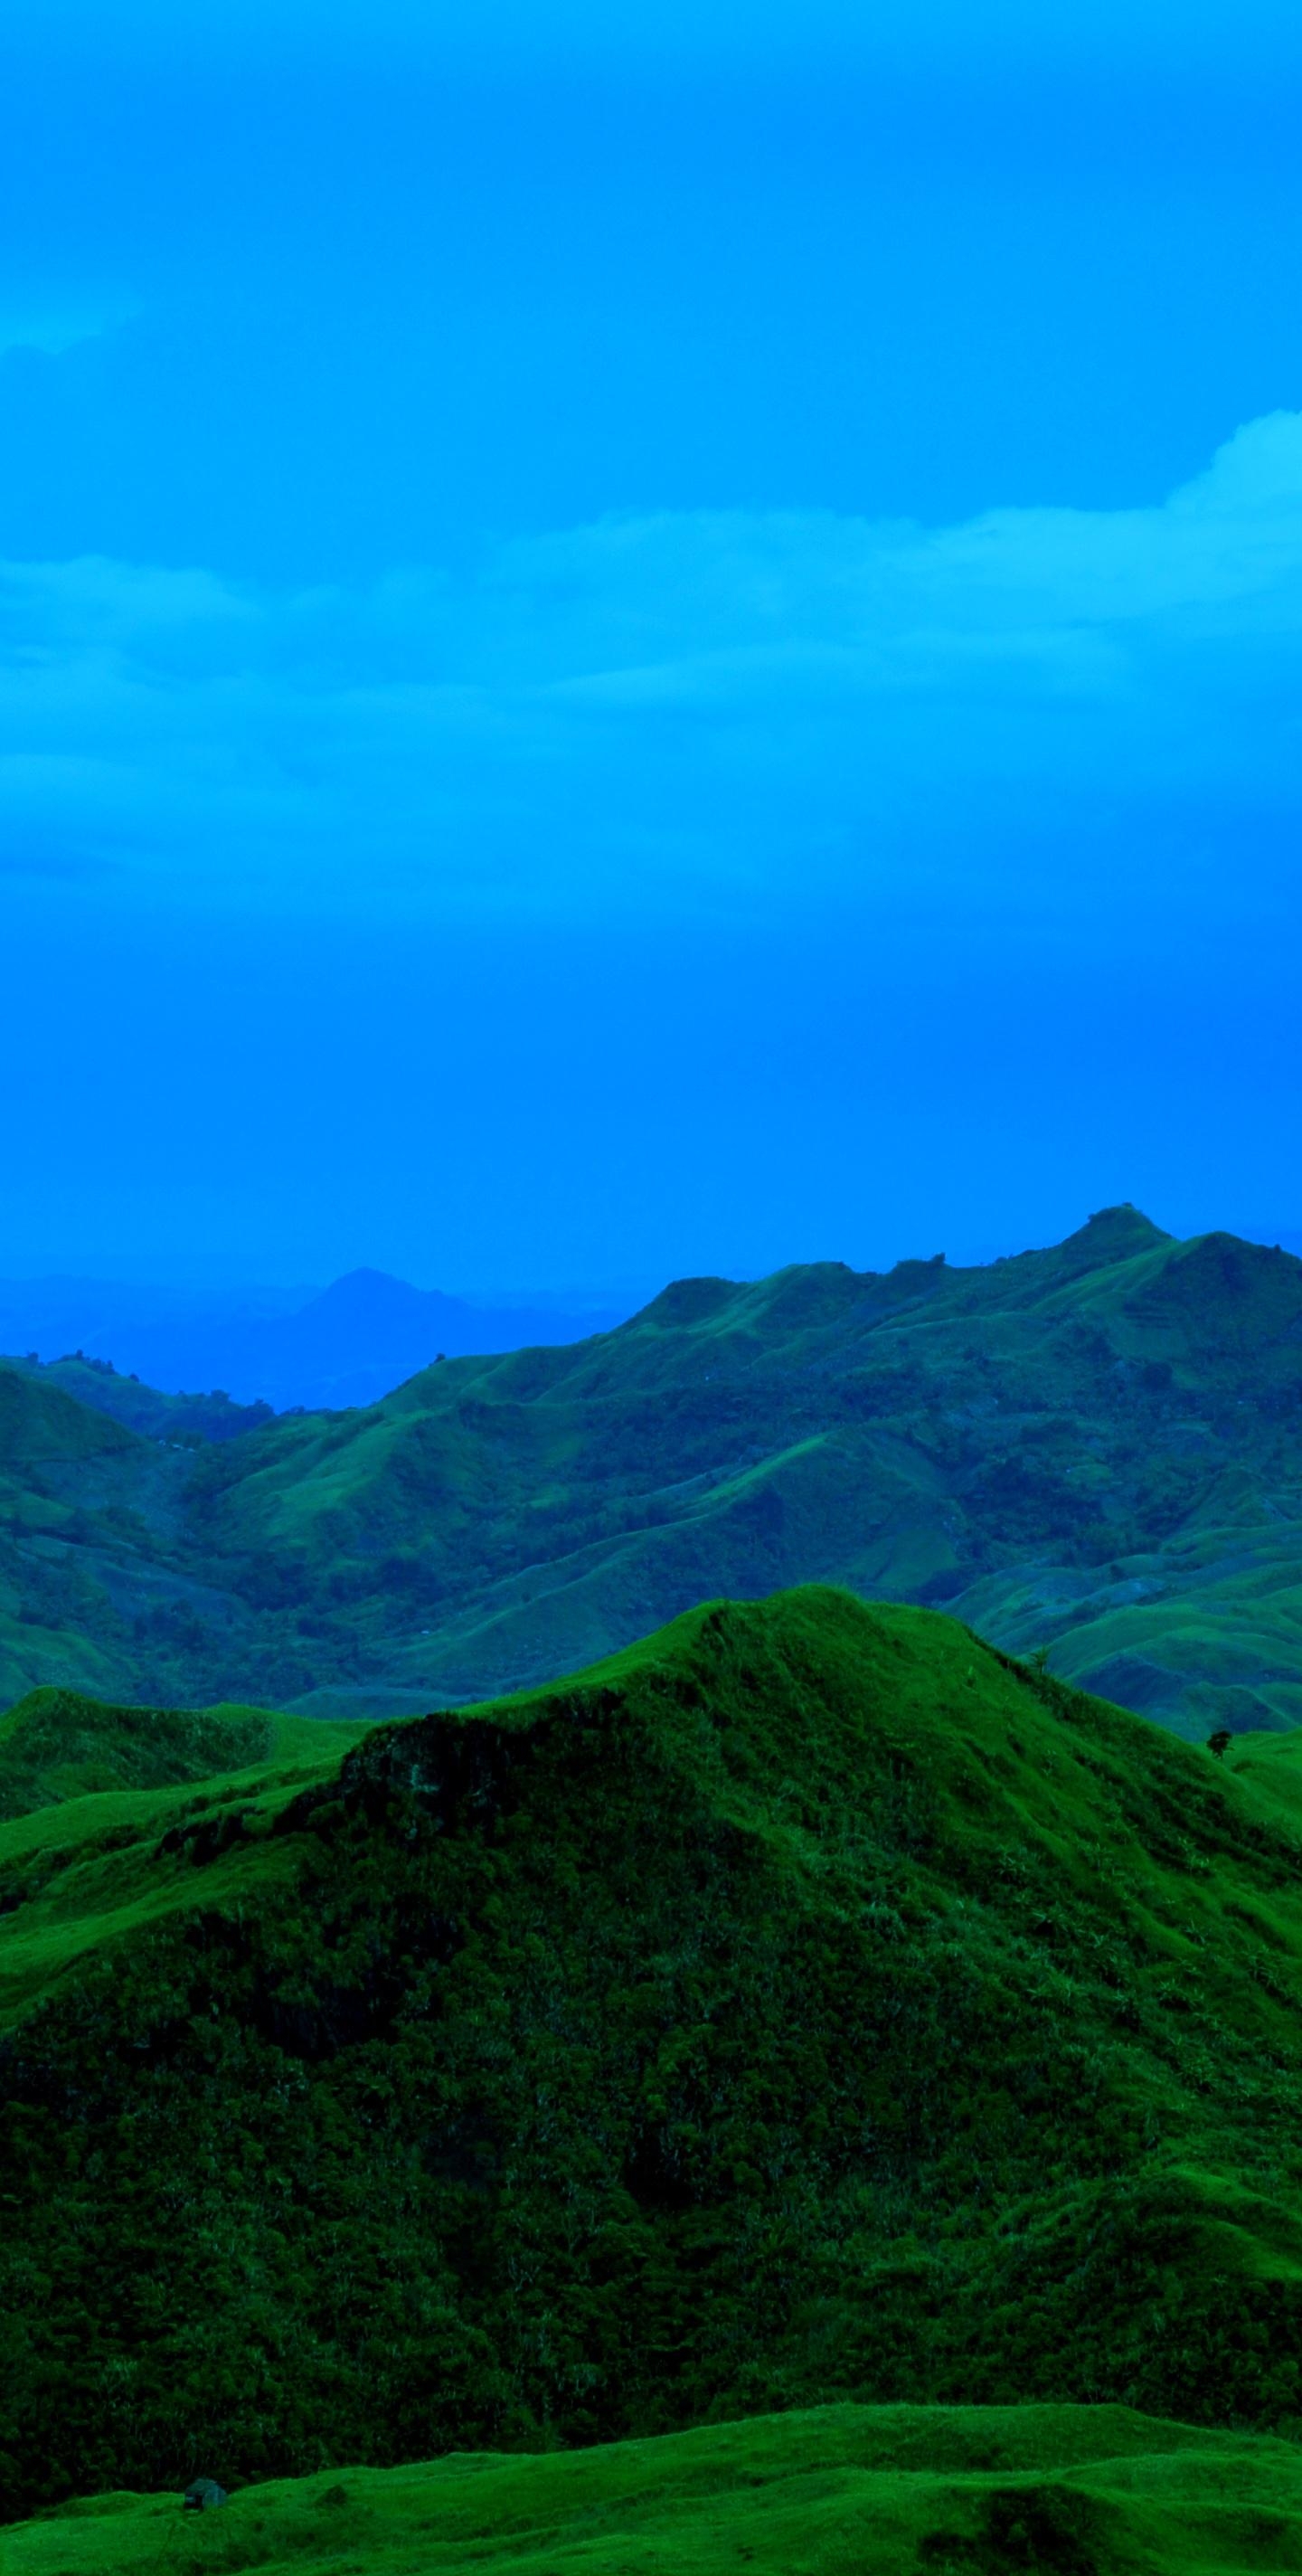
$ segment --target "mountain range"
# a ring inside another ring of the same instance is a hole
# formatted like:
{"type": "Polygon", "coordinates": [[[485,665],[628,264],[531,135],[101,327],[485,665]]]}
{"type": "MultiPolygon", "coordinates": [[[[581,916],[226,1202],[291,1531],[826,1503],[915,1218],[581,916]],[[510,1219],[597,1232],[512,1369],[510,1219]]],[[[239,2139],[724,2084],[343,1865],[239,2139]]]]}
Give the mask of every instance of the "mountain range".
{"type": "Polygon", "coordinates": [[[789,1269],[757,1284],[680,1281],[622,1326],[572,1346],[445,1360],[369,1407],[270,1419],[225,1407],[184,1420],[178,1402],[128,1388],[138,1427],[122,1420],[123,1382],[89,1368],[0,1367],[0,1699],[46,1683],[154,1705],[257,1700],[325,1716],[391,1716],[525,1686],[616,1649],[708,1594],[753,1595],[808,1579],[835,1579],[861,1594],[946,1605],[985,1636],[1186,1734],[1298,1724],[1302,1707],[1302,1261],[1219,1234],[1180,1243],[1125,1206],[1101,1213],[1060,1246],[964,1271],[936,1259],[863,1275],[833,1263],[789,1269]]]}

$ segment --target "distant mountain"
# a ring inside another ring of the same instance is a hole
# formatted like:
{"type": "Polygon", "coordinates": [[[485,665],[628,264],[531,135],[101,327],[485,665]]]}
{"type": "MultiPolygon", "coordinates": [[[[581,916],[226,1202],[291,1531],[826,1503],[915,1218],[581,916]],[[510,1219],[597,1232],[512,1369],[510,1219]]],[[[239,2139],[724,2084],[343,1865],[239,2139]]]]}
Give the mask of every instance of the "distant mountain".
{"type": "Polygon", "coordinates": [[[564,1345],[621,1322],[629,1309],[610,1302],[568,1306],[549,1297],[490,1305],[417,1288],[375,1270],[363,1269],[342,1277],[321,1293],[253,1291],[243,1300],[66,1280],[0,1283],[0,1349],[48,1364],[72,1360],[98,1369],[101,1383],[76,1386],[82,1398],[128,1419],[108,1380],[135,1378],[166,1394],[219,1392],[239,1406],[338,1408],[372,1403],[441,1355],[493,1354],[527,1345],[564,1345]]]}
{"type": "MultiPolygon", "coordinates": [[[[837,2395],[977,2405],[1087,2398],[1215,2427],[1295,2429],[1302,2290],[1297,2138],[1302,2081],[1302,1848],[1267,1751],[1218,1759],[984,1648],[953,1620],[813,1587],[754,1605],[707,1605],[588,1673],[500,1706],[376,1729],[343,1755],[321,1728],[316,1762],[237,1712],[239,1775],[195,1780],[193,1728],[164,1746],[177,1786],[138,1786],[141,1712],[69,1712],[69,1750],[117,1765],[114,1789],[0,1822],[0,2447],[7,2514],[107,2489],[103,2515],[41,2524],[13,2565],[36,2576],[102,2569],[123,2514],[151,2498],[139,2565],[298,2566],[368,2567],[375,2524],[337,2481],[342,2464],[495,2452],[455,2529],[420,2496],[404,2534],[402,2566],[478,2567],[509,2536],[516,2567],[695,2569],[679,2530],[645,2542],[662,2470],[649,2448],[624,2457],[638,2524],[616,2555],[586,2473],[583,2519],[563,2549],[529,2482],[507,2509],[492,2482],[506,2452],[637,2437],[781,2408],[803,2439],[806,2408],[837,2395]],[[232,2485],[333,2467],[289,2527],[247,2496],[192,2548],[173,2500],[198,2470],[232,2485]]],[[[1039,2505],[1015,2483],[950,2496],[916,2560],[897,2520],[827,2536],[845,2479],[813,2468],[798,2496],[751,2523],[767,2569],[1061,2570],[1061,2576],[1296,2564],[1291,2523],[1203,2488],[1181,2552],[1154,2556],[1151,2490],[1124,2527],[1063,2474],[1039,2505]]],[[[1004,2418],[969,2423],[971,2472],[1003,2466],[1004,2418]]],[[[785,1295],[829,1320],[837,1283],[788,1277],[785,1295]]],[[[1114,2419],[1110,2491],[1133,2488],[1114,2419]]],[[[904,2483],[933,2455],[919,2426],[904,2483]]]]}
{"type": "MultiPolygon", "coordinates": [[[[1130,1207],[1102,1212],[1062,1245],[963,1272],[936,1259],[862,1275],[835,1263],[794,1268],[757,1283],[680,1281],[619,1329],[573,1346],[446,1360],[367,1409],[276,1420],[222,1439],[164,1427],[143,1437],[73,1399],[44,1371],[0,1370],[0,1702],[41,1684],[173,1706],[235,1700],[345,1717],[393,1715],[513,1689],[613,1650],[707,1595],[752,1596],[791,1582],[833,1578],[863,1595],[943,1603],[987,1637],[1189,1735],[1302,1724],[1302,1262],[1221,1234],[1177,1242],[1130,1207]]],[[[394,1300],[344,1282],[339,1301],[383,1312],[394,1300]]]]}
{"type": "Polygon", "coordinates": [[[250,1329],[235,1369],[241,1394],[258,1382],[258,1389],[279,1410],[290,1404],[339,1408],[371,1403],[440,1357],[506,1353],[525,1346],[567,1345],[623,1319],[603,1309],[587,1315],[559,1313],[549,1307],[485,1309],[435,1290],[423,1292],[383,1273],[363,1268],[342,1278],[294,1314],[265,1320],[250,1329]]]}

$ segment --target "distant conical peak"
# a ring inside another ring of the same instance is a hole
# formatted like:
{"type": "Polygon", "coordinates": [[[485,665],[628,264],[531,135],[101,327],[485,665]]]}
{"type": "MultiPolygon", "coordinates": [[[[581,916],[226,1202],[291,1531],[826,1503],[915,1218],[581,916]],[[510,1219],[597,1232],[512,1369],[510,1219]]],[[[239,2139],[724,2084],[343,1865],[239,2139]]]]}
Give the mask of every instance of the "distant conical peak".
{"type": "Polygon", "coordinates": [[[324,1314],[375,1319],[386,1315],[409,1314],[416,1310],[427,1312],[456,1303],[439,1290],[423,1291],[393,1275],[368,1267],[344,1274],[332,1282],[303,1312],[320,1316],[324,1314]]]}

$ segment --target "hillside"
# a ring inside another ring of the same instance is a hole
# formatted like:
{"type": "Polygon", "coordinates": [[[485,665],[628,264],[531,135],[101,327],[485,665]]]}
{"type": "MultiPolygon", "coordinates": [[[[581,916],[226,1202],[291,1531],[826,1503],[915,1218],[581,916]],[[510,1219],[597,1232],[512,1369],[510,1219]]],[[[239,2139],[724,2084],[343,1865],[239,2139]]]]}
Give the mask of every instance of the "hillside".
{"type": "Polygon", "coordinates": [[[819,1587],[759,1604],[708,1606],[577,1679],[488,1708],[375,1729],[349,1751],[208,1782],[82,1797],[0,1825],[0,2445],[13,2512],[78,2491],[173,2488],[214,2460],[231,2484],[338,2464],[608,2440],[822,2401],[1120,2403],[1206,2425],[1291,2428],[1298,2420],[1302,2274],[1302,1848],[1273,1762],[1240,1745],[1227,1762],[996,1655],[936,1611],[881,1610],[819,1587]]]}
{"type": "Polygon", "coordinates": [[[232,2495],[223,2518],[178,2516],[176,2496],[110,2495],[7,2532],[7,2576],[165,2576],[219,2566],[320,2576],[358,2567],[405,2576],[416,2563],[431,2576],[507,2576],[734,2576],[739,2564],[767,2576],[902,2576],[911,2571],[1060,2571],[1060,2576],[1241,2576],[1246,2568],[1295,2568],[1302,2560],[1302,2460],[1291,2441],[1193,2430],[1114,2408],[870,2408],[841,2406],[548,2457],[465,2456],[389,2471],[350,2467],[232,2495]]]}
{"type": "Polygon", "coordinates": [[[104,1791],[175,1786],[258,1765],[318,1759],[326,1748],[341,1753],[365,1734],[364,1726],[335,1725],[326,1730],[319,1721],[231,1705],[196,1711],[113,1706],[67,1690],[48,1688],[33,1691],[0,1718],[0,1821],[104,1791]]]}
{"type": "Polygon", "coordinates": [[[196,1463],[190,1449],[143,1436],[70,1395],[43,1372],[0,1366],[0,1705],[38,1687],[59,1687],[118,1701],[171,1702],[252,1697],[254,1692],[187,1686],[183,1672],[188,1652],[200,1663],[207,1640],[223,1661],[254,1625],[235,1595],[194,1567],[186,1545],[186,1488],[196,1463]],[[161,1637],[172,1651],[159,1656],[154,1642],[161,1637]]]}
{"type": "Polygon", "coordinates": [[[231,1439],[274,1418],[267,1403],[240,1405],[219,1389],[209,1394],[167,1394],[141,1382],[138,1376],[121,1374],[111,1362],[90,1358],[80,1351],[44,1364],[33,1355],[6,1360],[4,1368],[68,1395],[146,1438],[165,1443],[196,1447],[205,1442],[231,1439]]]}
{"type": "Polygon", "coordinates": [[[1098,1216],[1061,1246],[968,1271],[914,1261],[882,1277],[819,1264],[746,1286],[682,1281],[618,1330],[572,1347],[446,1361],[367,1409],[286,1420],[183,1454],[154,1444],[92,1465],[0,1469],[0,1693],[46,1682],[156,1702],[268,1699],[326,1715],[391,1715],[525,1685],[616,1648],[712,1591],[745,1596],[806,1579],[834,1579],[859,1592],[942,1604],[1017,1653],[1047,1648],[1054,1670],[1191,1736],[1302,1723],[1302,1261],[1220,1235],[1179,1243],[1124,1207],[1098,1216]]]}

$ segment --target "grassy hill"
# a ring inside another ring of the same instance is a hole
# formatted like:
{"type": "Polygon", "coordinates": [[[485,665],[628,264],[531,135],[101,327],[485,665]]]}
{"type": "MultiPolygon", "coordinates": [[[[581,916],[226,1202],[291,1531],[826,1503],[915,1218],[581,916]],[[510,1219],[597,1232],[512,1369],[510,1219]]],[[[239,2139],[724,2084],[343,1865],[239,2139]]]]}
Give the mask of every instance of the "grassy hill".
{"type": "Polygon", "coordinates": [[[346,2569],[404,2576],[415,2565],[435,2576],[507,2576],[734,2576],[739,2564],[761,2576],[977,2576],[1032,2569],[1068,2576],[1226,2576],[1302,2565],[1302,2459],[1292,2442],[1188,2429],[1115,2408],[864,2408],[841,2406],[548,2457],[465,2456],[389,2471],[358,2468],[247,2489],[221,2515],[179,2515],[176,2496],[109,2495],[6,2533],[5,2576],[206,2576],[213,2567],[324,2576],[346,2569]]]}
{"type": "Polygon", "coordinates": [[[334,1726],[324,1736],[320,1721],[228,1704],[197,1712],[113,1706],[73,1692],[49,1687],[31,1692],[0,1719],[0,1821],[96,1793],[190,1783],[260,1765],[319,1759],[325,1746],[341,1752],[362,1736],[366,1727],[334,1726]]]}
{"type": "Polygon", "coordinates": [[[0,1468],[0,1695],[50,1681],[125,1701],[275,1700],[316,1714],[391,1715],[524,1686],[617,1648],[711,1592],[748,1596],[812,1578],[947,1607],[1014,1652],[1047,1648],[1055,1671],[1191,1736],[1302,1723],[1302,1261],[1218,1235],[1180,1244],[1125,1207],[1097,1217],[1061,1246],[964,1272],[939,1261],[903,1263],[885,1277],[817,1264],[752,1284],[682,1281],[622,1328],[572,1347],[444,1362],[365,1410],[278,1420],[184,1454],[155,1442],[57,1465],[0,1468]]]}
{"type": "Polygon", "coordinates": [[[236,1403],[221,1389],[208,1393],[164,1393],[142,1382],[137,1374],[119,1372],[110,1361],[78,1352],[42,1363],[34,1354],[9,1359],[4,1366],[33,1381],[68,1395],[144,1437],[187,1447],[233,1438],[275,1418],[268,1402],[236,1403]]]}
{"type": "Polygon", "coordinates": [[[994,1653],[936,1611],[873,1608],[817,1586],[760,1604],[707,1606],[578,1678],[499,1703],[374,1729],[350,1749],[194,1783],[85,1796],[0,1824],[0,2476],[13,2513],[86,2490],[176,2488],[201,2467],[233,2484],[354,2461],[378,2466],[469,2446],[515,2451],[655,2435],[700,2422],[845,2399],[902,2404],[1117,2403],[1207,2426],[1292,2429],[1302,2420],[1302,1852],[1286,1748],[1237,1745],[1226,1762],[994,1653]]]}

